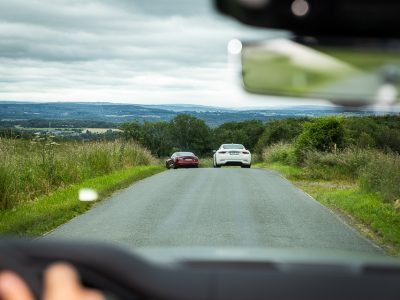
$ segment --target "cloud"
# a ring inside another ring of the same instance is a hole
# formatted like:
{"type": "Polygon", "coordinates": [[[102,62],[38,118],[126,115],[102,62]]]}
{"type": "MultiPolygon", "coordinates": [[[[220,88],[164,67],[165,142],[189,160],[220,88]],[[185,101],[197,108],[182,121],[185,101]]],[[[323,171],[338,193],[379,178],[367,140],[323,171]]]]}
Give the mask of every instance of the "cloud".
{"type": "Polygon", "coordinates": [[[104,101],[150,103],[199,103],[219,105],[246,105],[256,101],[241,92],[233,75],[227,64],[226,44],[232,38],[243,36],[249,38],[270,36],[274,33],[253,31],[227,20],[222,20],[211,12],[210,1],[188,0],[160,1],[101,0],[1,0],[0,5],[0,100],[93,101],[104,101]]]}

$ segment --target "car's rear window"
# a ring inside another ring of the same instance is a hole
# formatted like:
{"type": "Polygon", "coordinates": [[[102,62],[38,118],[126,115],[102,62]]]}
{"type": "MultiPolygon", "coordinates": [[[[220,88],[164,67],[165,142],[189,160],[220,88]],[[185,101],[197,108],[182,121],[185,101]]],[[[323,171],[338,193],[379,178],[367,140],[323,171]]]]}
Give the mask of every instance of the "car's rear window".
{"type": "Polygon", "coordinates": [[[244,146],[240,144],[225,144],[227,145],[223,145],[222,148],[225,149],[244,149],[244,146]]]}
{"type": "Polygon", "coordinates": [[[195,156],[194,153],[190,152],[178,152],[174,155],[179,156],[195,156]]]}

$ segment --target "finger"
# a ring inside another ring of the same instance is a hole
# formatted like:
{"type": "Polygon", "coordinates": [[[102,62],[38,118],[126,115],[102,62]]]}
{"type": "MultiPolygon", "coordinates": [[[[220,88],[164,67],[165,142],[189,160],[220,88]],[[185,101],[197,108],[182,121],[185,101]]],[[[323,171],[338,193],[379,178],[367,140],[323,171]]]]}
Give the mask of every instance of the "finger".
{"type": "Polygon", "coordinates": [[[58,300],[66,300],[79,299],[81,296],[82,288],[79,281],[79,277],[77,273],[74,268],[70,265],[66,263],[57,263],[52,265],[45,271],[44,282],[44,299],[47,300],[57,299],[58,300]]]}
{"type": "Polygon", "coordinates": [[[85,289],[82,294],[82,298],[80,299],[89,300],[104,300],[105,298],[103,294],[99,291],[90,289],[85,289]]]}
{"type": "Polygon", "coordinates": [[[29,288],[25,282],[16,274],[9,271],[5,271],[0,274],[0,299],[5,300],[35,300],[29,288]]]}

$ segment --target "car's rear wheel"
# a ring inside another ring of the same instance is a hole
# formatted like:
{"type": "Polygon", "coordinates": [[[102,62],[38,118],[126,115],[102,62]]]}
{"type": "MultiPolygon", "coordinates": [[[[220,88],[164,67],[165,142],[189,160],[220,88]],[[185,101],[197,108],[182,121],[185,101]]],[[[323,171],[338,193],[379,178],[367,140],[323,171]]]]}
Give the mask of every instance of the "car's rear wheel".
{"type": "Polygon", "coordinates": [[[213,163],[213,167],[216,168],[220,168],[220,164],[219,166],[216,162],[216,160],[214,157],[213,163]]]}
{"type": "Polygon", "coordinates": [[[242,165],[241,168],[251,168],[251,165],[242,165]]]}

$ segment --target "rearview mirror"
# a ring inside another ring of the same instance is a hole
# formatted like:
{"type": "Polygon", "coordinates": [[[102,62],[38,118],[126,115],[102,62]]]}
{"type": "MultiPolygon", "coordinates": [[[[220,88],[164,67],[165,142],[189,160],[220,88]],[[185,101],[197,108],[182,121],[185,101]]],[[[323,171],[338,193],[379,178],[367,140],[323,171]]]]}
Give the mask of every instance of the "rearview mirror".
{"type": "Polygon", "coordinates": [[[395,103],[399,100],[400,80],[400,53],[395,47],[365,45],[356,47],[347,45],[339,46],[328,46],[322,45],[313,40],[313,46],[286,39],[274,39],[260,43],[243,43],[243,48],[241,53],[242,71],[242,78],[245,89],[252,93],[307,98],[326,99],[340,105],[349,106],[363,106],[377,103],[387,105],[395,103]]]}

